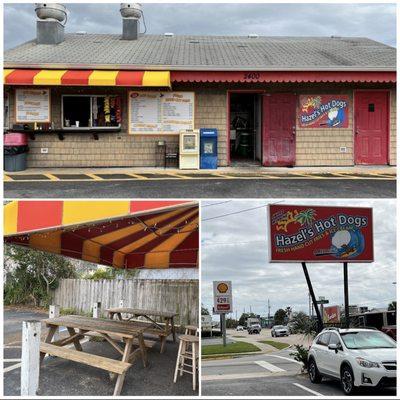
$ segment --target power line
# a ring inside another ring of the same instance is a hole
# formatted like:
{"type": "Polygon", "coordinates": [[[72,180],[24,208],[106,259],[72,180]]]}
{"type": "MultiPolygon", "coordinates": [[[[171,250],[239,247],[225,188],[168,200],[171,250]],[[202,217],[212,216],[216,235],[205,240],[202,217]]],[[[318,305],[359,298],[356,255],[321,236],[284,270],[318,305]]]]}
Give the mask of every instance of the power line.
{"type": "Polygon", "coordinates": [[[268,205],[263,205],[246,209],[241,210],[234,212],[224,214],[211,217],[204,219],[202,219],[202,222],[204,222],[216,219],[221,218],[228,216],[234,215],[257,209],[263,208],[269,205],[267,204],[268,205]]]}
{"type": "Polygon", "coordinates": [[[205,204],[207,205],[202,205],[202,208],[211,207],[209,206],[214,206],[227,203],[231,202],[233,200],[225,200],[227,201],[223,201],[215,203],[205,204]]]}

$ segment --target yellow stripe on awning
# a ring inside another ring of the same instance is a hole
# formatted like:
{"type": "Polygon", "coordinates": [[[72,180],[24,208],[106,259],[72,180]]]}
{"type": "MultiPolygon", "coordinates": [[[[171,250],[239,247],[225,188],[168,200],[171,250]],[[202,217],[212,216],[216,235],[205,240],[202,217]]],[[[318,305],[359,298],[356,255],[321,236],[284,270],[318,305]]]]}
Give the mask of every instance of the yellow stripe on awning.
{"type": "Polygon", "coordinates": [[[3,207],[4,229],[4,235],[10,235],[14,234],[18,232],[18,201],[14,201],[7,204],[3,207]]]}
{"type": "Polygon", "coordinates": [[[144,74],[143,79],[142,86],[153,87],[170,87],[171,83],[170,82],[170,72],[168,71],[145,71],[144,74]]]}
{"type": "Polygon", "coordinates": [[[3,83],[7,82],[6,81],[6,77],[15,70],[13,69],[4,69],[3,72],[3,83]]]}
{"type": "Polygon", "coordinates": [[[33,84],[36,85],[61,85],[61,79],[63,75],[68,71],[66,70],[41,70],[39,73],[34,76],[33,80],[33,84]]]}
{"type": "Polygon", "coordinates": [[[92,72],[92,73],[89,77],[89,85],[98,86],[114,86],[116,83],[116,78],[119,72],[120,71],[104,71],[96,70],[92,72]]]}

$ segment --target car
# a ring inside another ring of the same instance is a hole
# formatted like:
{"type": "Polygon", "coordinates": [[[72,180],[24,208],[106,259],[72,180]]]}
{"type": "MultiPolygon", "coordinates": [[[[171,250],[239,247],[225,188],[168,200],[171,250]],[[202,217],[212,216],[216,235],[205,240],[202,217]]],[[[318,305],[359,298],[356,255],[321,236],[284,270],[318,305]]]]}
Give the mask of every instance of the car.
{"type": "Polygon", "coordinates": [[[316,336],[310,347],[308,354],[308,371],[310,382],[317,384],[325,377],[336,379],[341,382],[343,392],[347,395],[352,395],[361,387],[396,387],[396,342],[386,334],[376,329],[358,328],[343,329],[339,328],[329,328],[324,330],[316,336]]]}
{"type": "Polygon", "coordinates": [[[236,331],[243,331],[244,330],[243,326],[239,325],[236,327],[236,331]]]}
{"type": "Polygon", "coordinates": [[[257,323],[253,323],[247,327],[248,334],[260,334],[261,332],[261,325],[257,323]]]}
{"type": "Polygon", "coordinates": [[[276,325],[272,327],[271,334],[272,337],[287,336],[289,336],[289,328],[286,326],[280,325],[276,325]]]}

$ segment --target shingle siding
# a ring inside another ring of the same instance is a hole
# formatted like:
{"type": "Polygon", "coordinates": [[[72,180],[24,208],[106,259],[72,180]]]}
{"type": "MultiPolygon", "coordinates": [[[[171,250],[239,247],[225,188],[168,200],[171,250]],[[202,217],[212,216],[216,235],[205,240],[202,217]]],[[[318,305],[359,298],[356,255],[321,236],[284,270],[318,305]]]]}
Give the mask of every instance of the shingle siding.
{"type": "MultiPolygon", "coordinates": [[[[81,92],[95,94],[118,94],[122,96],[122,125],[120,133],[101,133],[98,140],[94,140],[92,135],[87,133],[66,133],[63,141],[59,141],[57,134],[36,134],[36,139],[29,141],[30,150],[28,160],[28,167],[110,167],[114,166],[147,167],[161,166],[161,159],[157,158],[156,143],[160,140],[165,140],[171,145],[178,145],[178,135],[148,135],[128,135],[127,106],[127,88],[88,88],[82,89],[58,87],[51,89],[52,117],[56,128],[61,128],[61,94],[81,92]],[[48,154],[41,154],[41,147],[48,147],[48,154]]],[[[253,85],[252,89],[281,92],[294,92],[298,95],[303,94],[347,94],[350,100],[349,115],[349,127],[345,129],[307,129],[297,127],[296,140],[296,166],[350,166],[354,164],[353,121],[353,96],[354,90],[364,86],[350,85],[320,85],[253,85]],[[340,147],[346,147],[346,153],[340,153],[340,147]]],[[[185,90],[195,91],[195,128],[218,128],[218,153],[219,166],[228,166],[227,109],[227,90],[242,86],[210,85],[182,85],[173,88],[178,91],[185,90]]],[[[396,165],[396,91],[390,88],[390,165],[396,165]]],[[[10,95],[10,111],[11,125],[14,120],[14,96],[10,95]]],[[[367,87],[379,89],[379,85],[367,87]]]]}

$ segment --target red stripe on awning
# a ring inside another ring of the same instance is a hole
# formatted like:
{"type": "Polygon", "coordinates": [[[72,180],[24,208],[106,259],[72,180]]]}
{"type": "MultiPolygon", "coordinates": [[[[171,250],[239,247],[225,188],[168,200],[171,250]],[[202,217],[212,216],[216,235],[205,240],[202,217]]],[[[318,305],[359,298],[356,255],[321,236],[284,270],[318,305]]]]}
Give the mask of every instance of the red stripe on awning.
{"type": "Polygon", "coordinates": [[[116,81],[116,85],[119,86],[142,86],[142,82],[144,73],[143,71],[121,71],[117,74],[116,81]]]}
{"type": "Polygon", "coordinates": [[[64,85],[88,85],[89,79],[90,74],[94,71],[90,70],[69,70],[62,76],[61,80],[61,84],[64,85]]]}
{"type": "Polygon", "coordinates": [[[130,212],[133,213],[144,211],[148,209],[155,209],[172,206],[179,205],[186,203],[188,201],[146,201],[145,204],[143,202],[135,201],[131,201],[130,206],[130,212]]]}
{"type": "Polygon", "coordinates": [[[62,225],[62,219],[63,201],[22,201],[18,203],[18,216],[17,227],[18,231],[24,231],[37,230],[60,226],[62,225]]]}
{"type": "Polygon", "coordinates": [[[217,83],[223,82],[230,83],[295,83],[322,82],[345,83],[355,82],[372,83],[396,83],[396,72],[378,72],[356,71],[343,72],[335,71],[331,72],[315,71],[272,71],[268,72],[264,71],[259,72],[255,71],[245,71],[241,72],[235,71],[230,72],[224,71],[171,71],[171,82],[217,83]]]}
{"type": "Polygon", "coordinates": [[[5,84],[18,85],[32,85],[34,77],[41,71],[40,69],[37,69],[33,70],[15,70],[8,75],[5,79],[5,84]]]}

